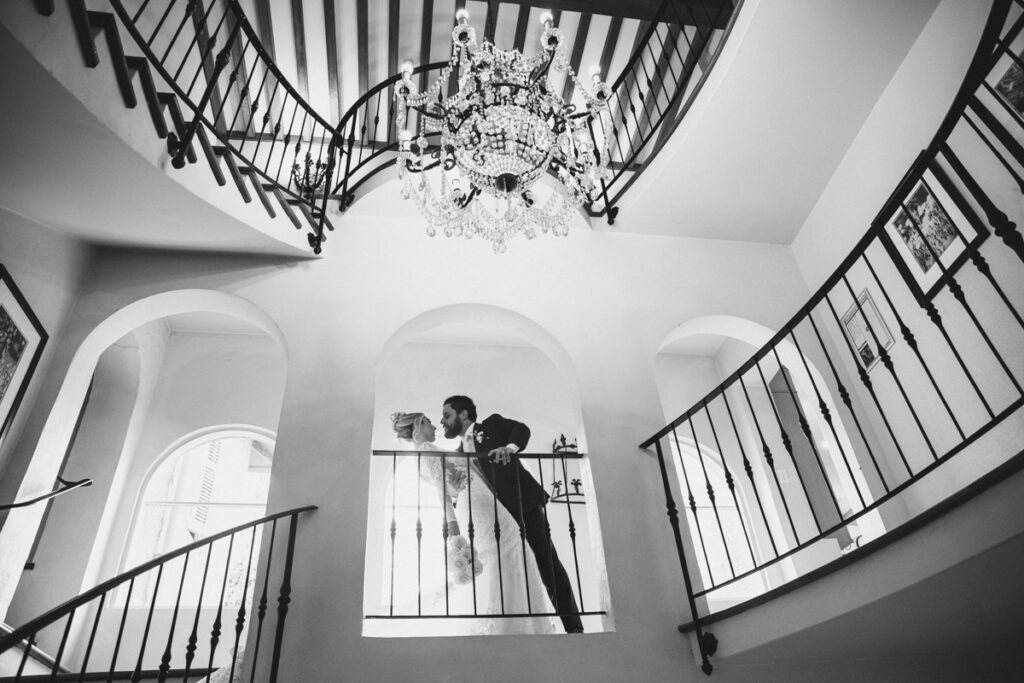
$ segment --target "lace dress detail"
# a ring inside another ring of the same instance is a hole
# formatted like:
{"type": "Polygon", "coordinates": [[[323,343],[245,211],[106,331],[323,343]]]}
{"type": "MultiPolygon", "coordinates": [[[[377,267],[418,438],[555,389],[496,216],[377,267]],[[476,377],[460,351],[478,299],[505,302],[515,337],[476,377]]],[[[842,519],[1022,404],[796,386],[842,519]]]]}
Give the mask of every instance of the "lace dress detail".
{"type": "MultiPolygon", "coordinates": [[[[449,586],[454,603],[451,614],[478,614],[480,619],[461,619],[473,634],[534,634],[559,632],[558,619],[548,616],[487,618],[487,615],[516,614],[549,614],[555,611],[550,601],[540,575],[533,552],[521,535],[519,525],[512,513],[495,497],[489,483],[480,472],[475,459],[460,455],[444,459],[442,476],[442,457],[425,457],[421,477],[432,483],[442,498],[447,521],[457,521],[462,535],[472,541],[473,549],[483,566],[483,572],[471,583],[449,586]]],[[[423,444],[417,447],[424,451],[440,451],[434,444],[423,444]]]]}

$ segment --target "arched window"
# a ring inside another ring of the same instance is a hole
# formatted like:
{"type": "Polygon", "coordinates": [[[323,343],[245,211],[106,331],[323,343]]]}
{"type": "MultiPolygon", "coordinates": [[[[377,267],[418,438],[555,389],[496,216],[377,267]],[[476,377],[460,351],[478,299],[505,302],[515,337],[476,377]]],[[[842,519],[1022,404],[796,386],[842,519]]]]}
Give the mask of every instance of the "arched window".
{"type": "MultiPolygon", "coordinates": [[[[210,435],[187,443],[173,452],[156,466],[148,478],[138,500],[122,565],[128,569],[193,542],[265,515],[273,452],[273,442],[265,437],[231,432],[210,435]]],[[[251,534],[237,535],[232,543],[218,542],[212,550],[209,567],[227,567],[227,593],[241,591],[250,556],[257,557],[259,537],[253,547],[251,534]]],[[[221,600],[219,581],[211,582],[204,591],[200,583],[203,574],[189,567],[182,591],[182,600],[187,604],[215,605],[221,600]]],[[[151,571],[132,589],[132,605],[149,604],[157,587],[151,571]]],[[[173,605],[179,591],[176,580],[161,582],[156,601],[158,605],[173,605]]],[[[200,552],[195,564],[206,561],[205,552],[200,552]]]]}

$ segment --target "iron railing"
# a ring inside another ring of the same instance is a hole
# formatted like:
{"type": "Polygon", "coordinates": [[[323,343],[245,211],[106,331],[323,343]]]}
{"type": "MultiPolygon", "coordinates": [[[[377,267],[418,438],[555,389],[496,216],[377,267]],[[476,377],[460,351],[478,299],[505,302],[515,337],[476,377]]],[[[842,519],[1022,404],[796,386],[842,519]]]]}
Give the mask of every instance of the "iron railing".
{"type": "Polygon", "coordinates": [[[175,98],[189,110],[189,119],[167,134],[168,150],[177,169],[196,159],[193,144],[197,140],[212,164],[220,165],[215,156],[223,156],[243,195],[249,197],[242,176],[250,176],[252,188],[266,205],[265,189],[272,189],[282,203],[298,207],[306,216],[311,231],[307,239],[317,254],[325,238],[322,230],[333,227],[324,219],[322,197],[330,183],[330,161],[335,128],[318,114],[278,68],[236,0],[147,0],[130,12],[122,0],[110,0],[115,13],[155,71],[171,89],[175,98]],[[222,149],[211,150],[209,136],[215,138],[222,149]]]}
{"type": "Polygon", "coordinates": [[[850,255],[787,324],[713,391],[641,445],[655,448],[665,490],[667,509],[684,575],[686,592],[705,672],[710,673],[714,640],[703,628],[709,618],[732,614],[783,590],[796,579],[867,551],[860,548],[917,518],[1014,455],[990,439],[967,460],[953,458],[1018,416],[1024,401],[1024,318],[1024,240],[1016,223],[1024,217],[1024,145],[1024,62],[1021,55],[1024,4],[1019,0],[996,0],[966,78],[937,134],[908,171],[850,255]],[[683,498],[686,535],[680,525],[675,490],[683,498]]]}
{"type": "MultiPolygon", "coordinates": [[[[549,632],[557,618],[569,629],[582,618],[606,615],[598,586],[587,583],[594,564],[587,536],[586,491],[582,490],[581,453],[519,453],[509,465],[479,464],[478,455],[454,452],[374,450],[371,475],[371,494],[376,512],[371,514],[371,537],[376,527],[388,531],[373,544],[381,562],[380,583],[368,593],[379,597],[367,605],[366,620],[449,620],[455,634],[458,620],[505,621],[500,632],[549,632]],[[489,468],[493,481],[496,468],[518,467],[518,462],[546,494],[547,503],[534,508],[537,498],[517,483],[514,499],[501,500],[479,468],[489,468]],[[471,556],[482,563],[471,572],[464,560],[471,556]]],[[[475,628],[466,623],[465,634],[475,628]]]]}
{"type": "Polygon", "coordinates": [[[91,486],[93,483],[91,479],[87,478],[76,481],[68,481],[58,477],[57,479],[61,486],[47,493],[28,500],[8,504],[0,505],[0,511],[4,511],[17,508],[24,507],[46,500],[51,500],[75,489],[91,486]]]}
{"type": "Polygon", "coordinates": [[[151,560],[106,581],[21,626],[0,639],[0,653],[20,650],[20,663],[13,677],[3,679],[15,683],[41,679],[25,672],[34,647],[53,654],[47,681],[115,680],[140,680],[144,678],[192,680],[226,666],[232,681],[244,658],[251,669],[250,681],[254,680],[261,649],[266,624],[270,650],[269,681],[277,681],[285,626],[292,591],[291,578],[299,514],[315,510],[316,506],[308,506],[274,514],[222,531],[151,560]],[[276,619],[266,619],[269,606],[271,573],[279,582],[276,619]],[[242,655],[248,629],[256,626],[256,636],[247,640],[254,648],[242,655]],[[287,540],[279,531],[278,522],[287,521],[287,540]],[[263,577],[261,586],[257,585],[257,573],[263,577]],[[250,617],[255,602],[256,620],[250,617]],[[263,541],[270,546],[261,554],[263,541]],[[283,569],[277,567],[283,553],[283,569]]]}
{"type": "MultiPolygon", "coordinates": [[[[703,0],[697,3],[674,0],[663,0],[653,20],[642,23],[626,66],[612,83],[608,123],[600,122],[590,128],[596,149],[603,149],[607,143],[612,177],[586,207],[592,217],[605,217],[612,223],[618,212],[617,203],[661,147],[683,117],[718,56],[742,2],[703,0]]],[[[359,187],[397,162],[397,149],[393,88],[402,76],[395,74],[369,90],[347,110],[339,122],[335,166],[340,170],[331,193],[340,196],[342,211],[352,203],[359,187]]],[[[419,66],[414,72],[420,76],[421,88],[436,79],[448,62],[438,62],[419,66]]],[[[408,112],[409,126],[415,126],[417,112],[408,112]]],[[[432,141],[439,134],[431,133],[425,137],[432,141]]],[[[454,87],[454,73],[448,90],[454,87]]]]}

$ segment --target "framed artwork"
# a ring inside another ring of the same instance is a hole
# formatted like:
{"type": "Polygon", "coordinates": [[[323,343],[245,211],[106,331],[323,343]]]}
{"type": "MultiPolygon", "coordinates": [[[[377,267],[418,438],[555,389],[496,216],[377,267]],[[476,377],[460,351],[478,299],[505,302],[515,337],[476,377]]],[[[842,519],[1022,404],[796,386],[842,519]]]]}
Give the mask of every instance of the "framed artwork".
{"type": "Polygon", "coordinates": [[[5,436],[23,398],[47,340],[47,334],[5,267],[0,264],[0,440],[5,436]]]}
{"type": "Polygon", "coordinates": [[[882,234],[884,244],[916,297],[922,300],[929,300],[937,294],[969,257],[968,248],[977,248],[987,236],[987,231],[976,217],[965,215],[964,210],[971,212],[957,193],[953,197],[929,170],[922,176],[896,206],[893,214],[885,224],[882,234]]]}
{"type": "Polygon", "coordinates": [[[880,358],[880,350],[892,347],[895,341],[888,327],[880,315],[872,297],[866,288],[857,296],[857,300],[842,317],[843,329],[857,355],[858,361],[866,371],[870,371],[877,363],[880,358]]]}
{"type": "Polygon", "coordinates": [[[1016,113],[1024,116],[1024,69],[1020,54],[1017,59],[1012,59],[1008,67],[993,88],[1016,113]]]}

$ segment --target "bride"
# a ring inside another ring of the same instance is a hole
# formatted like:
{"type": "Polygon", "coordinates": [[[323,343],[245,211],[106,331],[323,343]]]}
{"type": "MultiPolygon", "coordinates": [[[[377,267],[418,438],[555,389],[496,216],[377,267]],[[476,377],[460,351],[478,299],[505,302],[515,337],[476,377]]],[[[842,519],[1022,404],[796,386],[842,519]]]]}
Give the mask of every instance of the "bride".
{"type": "MultiPolygon", "coordinates": [[[[450,582],[449,588],[461,610],[451,609],[451,614],[506,615],[551,614],[555,612],[542,581],[533,552],[521,539],[518,521],[496,498],[487,480],[479,470],[476,459],[442,449],[434,444],[435,427],[424,413],[397,413],[391,416],[393,430],[399,439],[410,444],[409,450],[451,453],[449,457],[432,456],[424,458],[420,477],[435,488],[442,505],[448,526],[449,549],[463,542],[473,528],[472,549],[477,563],[475,579],[471,567],[455,582],[450,582]]],[[[533,634],[558,632],[557,619],[550,617],[460,619],[471,623],[470,629],[473,634],[533,634]]],[[[449,574],[457,573],[449,556],[449,574]]],[[[445,593],[442,585],[440,593],[443,608],[445,593]]]]}

